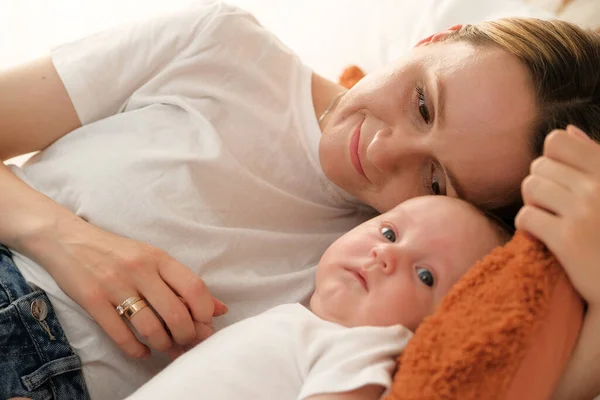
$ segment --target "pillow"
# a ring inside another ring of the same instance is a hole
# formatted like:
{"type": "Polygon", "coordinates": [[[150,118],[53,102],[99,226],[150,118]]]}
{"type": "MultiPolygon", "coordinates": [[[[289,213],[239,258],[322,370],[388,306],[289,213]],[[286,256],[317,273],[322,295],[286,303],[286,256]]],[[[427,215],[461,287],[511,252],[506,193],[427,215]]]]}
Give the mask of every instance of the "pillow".
{"type": "Polygon", "coordinates": [[[600,3],[596,0],[525,0],[528,4],[545,9],[554,14],[557,18],[574,23],[582,27],[594,30],[600,33],[600,3]]]}
{"type": "Polygon", "coordinates": [[[312,1],[284,0],[227,0],[252,12],[263,25],[271,30],[285,43],[300,56],[303,61],[318,73],[334,81],[345,66],[355,64],[368,73],[385,65],[405,53],[421,39],[458,23],[472,23],[509,16],[521,16],[551,18],[549,12],[525,4],[518,0],[421,0],[417,1],[401,0],[334,0],[312,1]]]}
{"type": "Polygon", "coordinates": [[[386,400],[423,400],[444,399],[477,400],[548,399],[555,387],[574,346],[583,320],[583,304],[560,265],[543,245],[526,234],[518,232],[507,245],[492,252],[465,274],[444,299],[434,314],[422,323],[399,359],[399,367],[386,400]]]}

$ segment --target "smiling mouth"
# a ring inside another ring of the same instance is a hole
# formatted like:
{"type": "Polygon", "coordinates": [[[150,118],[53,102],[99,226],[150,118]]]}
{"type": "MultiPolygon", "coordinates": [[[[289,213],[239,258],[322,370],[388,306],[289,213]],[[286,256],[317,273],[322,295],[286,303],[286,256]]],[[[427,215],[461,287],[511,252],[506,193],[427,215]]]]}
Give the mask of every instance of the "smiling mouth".
{"type": "Polygon", "coordinates": [[[359,123],[354,132],[351,138],[350,143],[350,157],[353,165],[359,174],[363,177],[368,181],[369,181],[364,171],[360,158],[359,152],[359,148],[361,132],[362,125],[364,122],[364,117],[363,120],[359,123]]]}

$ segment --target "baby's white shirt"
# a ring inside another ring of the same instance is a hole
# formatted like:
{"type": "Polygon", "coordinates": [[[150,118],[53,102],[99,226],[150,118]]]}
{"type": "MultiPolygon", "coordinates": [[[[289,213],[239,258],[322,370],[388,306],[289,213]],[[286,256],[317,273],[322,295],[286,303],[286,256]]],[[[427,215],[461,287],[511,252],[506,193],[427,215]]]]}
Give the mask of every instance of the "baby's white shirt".
{"type": "Polygon", "coordinates": [[[302,400],[317,394],[347,392],[369,384],[379,385],[386,389],[390,387],[397,358],[413,334],[409,330],[399,325],[387,327],[364,326],[350,328],[321,319],[300,304],[286,304],[274,308],[254,317],[239,322],[224,329],[180,357],[131,396],[127,400],[197,399],[226,400],[236,399],[259,400],[302,400]]]}

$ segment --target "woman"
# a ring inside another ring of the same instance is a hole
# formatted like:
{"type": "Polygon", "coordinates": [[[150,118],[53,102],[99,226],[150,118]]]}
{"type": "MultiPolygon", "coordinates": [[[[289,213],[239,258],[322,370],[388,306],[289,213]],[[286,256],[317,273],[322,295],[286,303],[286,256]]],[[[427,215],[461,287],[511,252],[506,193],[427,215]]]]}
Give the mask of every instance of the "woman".
{"type": "MultiPolygon", "coordinates": [[[[11,365],[0,387],[17,388],[6,395],[43,395],[59,386],[72,397],[123,398],[165,365],[166,360],[148,349],[176,354],[179,348],[201,340],[213,332],[212,318],[227,311],[220,298],[230,307],[227,315],[213,320],[217,329],[281,303],[307,300],[312,290],[313,269],[325,248],[344,232],[373,215],[415,195],[436,194],[461,197],[510,221],[520,207],[519,186],[550,130],[574,123],[598,140],[598,38],[566,24],[515,20],[462,28],[457,26],[423,41],[413,52],[381,73],[370,75],[349,92],[313,73],[247,13],[216,1],[186,12],[102,34],[56,49],[51,56],[2,74],[0,84],[4,107],[0,107],[1,159],[44,148],[23,170],[1,168],[0,241],[13,250],[14,267],[6,255],[3,280],[13,282],[26,293],[16,296],[23,332],[39,331],[31,340],[41,360],[18,361],[21,371],[11,365]],[[23,376],[39,368],[34,380],[23,387],[23,376]],[[60,342],[65,352],[54,354],[49,346],[60,342]],[[27,295],[25,283],[43,290],[27,295]],[[77,356],[83,362],[83,385],[77,356]]],[[[593,257],[594,242],[552,248],[565,259],[584,250],[593,257]]],[[[565,201],[569,207],[578,207],[579,196],[565,201]]],[[[590,206],[588,219],[599,214],[598,206],[590,206]]],[[[537,234],[526,222],[523,227],[537,234]]]]}

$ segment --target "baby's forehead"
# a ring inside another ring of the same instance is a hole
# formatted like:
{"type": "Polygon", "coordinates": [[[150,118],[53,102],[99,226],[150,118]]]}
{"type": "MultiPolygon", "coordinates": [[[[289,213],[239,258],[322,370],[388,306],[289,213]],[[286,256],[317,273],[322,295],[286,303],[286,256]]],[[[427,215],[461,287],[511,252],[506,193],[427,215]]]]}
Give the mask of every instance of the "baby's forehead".
{"type": "Polygon", "coordinates": [[[402,230],[410,230],[417,234],[435,235],[437,233],[444,235],[453,234],[464,235],[470,232],[481,232],[485,230],[494,230],[492,221],[483,212],[464,200],[442,196],[424,196],[408,200],[386,213],[381,215],[380,218],[388,221],[402,230]]]}
{"type": "Polygon", "coordinates": [[[406,201],[400,204],[388,212],[388,216],[396,216],[408,214],[410,215],[429,216],[435,215],[436,218],[445,217],[458,219],[462,217],[476,217],[485,220],[486,218],[483,213],[474,206],[463,200],[446,196],[421,196],[406,201]]]}

